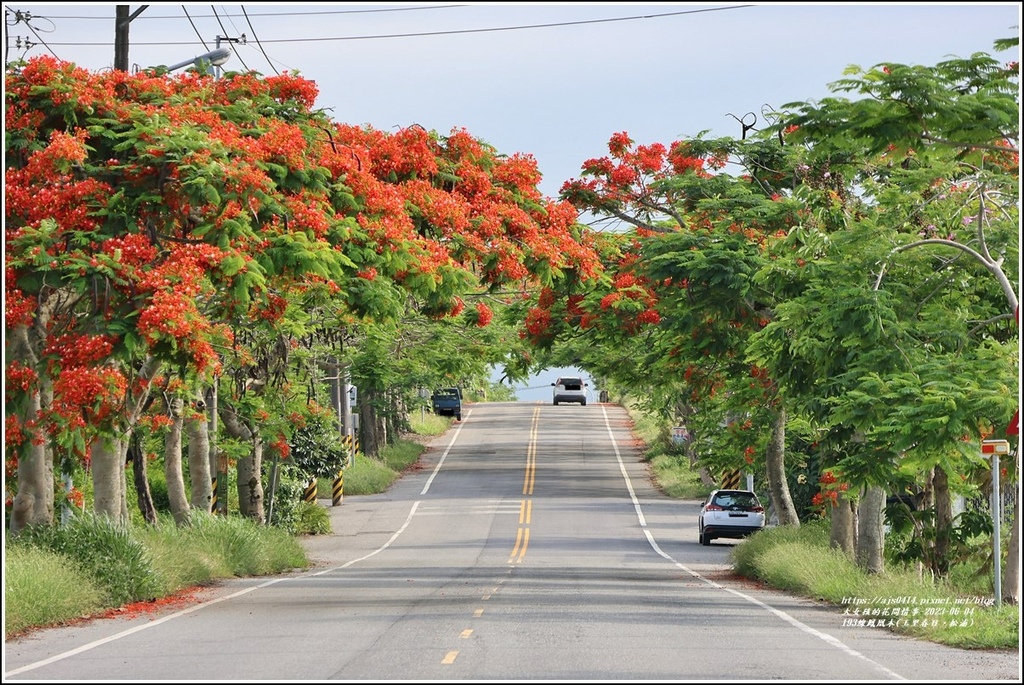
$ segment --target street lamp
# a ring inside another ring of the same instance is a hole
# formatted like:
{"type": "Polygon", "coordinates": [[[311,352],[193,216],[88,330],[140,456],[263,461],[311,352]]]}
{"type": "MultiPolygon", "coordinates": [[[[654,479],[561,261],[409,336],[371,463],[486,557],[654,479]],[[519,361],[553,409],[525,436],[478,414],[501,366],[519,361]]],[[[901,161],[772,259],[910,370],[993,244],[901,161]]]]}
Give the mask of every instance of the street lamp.
{"type": "Polygon", "coordinates": [[[197,67],[204,63],[218,67],[226,63],[231,57],[231,50],[227,48],[218,48],[211,51],[168,67],[166,68],[169,72],[174,70],[193,65],[197,67]]]}

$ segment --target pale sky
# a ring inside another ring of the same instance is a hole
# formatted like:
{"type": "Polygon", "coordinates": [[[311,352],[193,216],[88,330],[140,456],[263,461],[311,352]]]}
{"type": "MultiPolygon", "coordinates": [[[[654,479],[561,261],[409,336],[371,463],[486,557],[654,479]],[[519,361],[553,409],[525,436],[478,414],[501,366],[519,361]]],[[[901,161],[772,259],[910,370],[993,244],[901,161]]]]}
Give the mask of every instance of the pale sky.
{"type": "MultiPolygon", "coordinates": [[[[563,182],[578,175],[583,161],[607,154],[607,142],[613,133],[625,131],[641,144],[669,143],[707,129],[714,135],[740,136],[739,119],[785,103],[823,97],[849,64],[867,67],[885,61],[932,66],[943,59],[986,52],[1003,61],[1019,60],[1019,51],[995,53],[994,40],[1019,35],[1020,3],[722,3],[487,3],[449,4],[434,3],[382,4],[128,4],[131,13],[146,7],[129,25],[129,68],[176,64],[214,49],[218,38],[236,51],[224,69],[257,71],[267,75],[289,69],[318,83],[319,103],[337,121],[391,131],[416,124],[445,134],[458,127],[494,146],[500,154],[532,154],[542,172],[541,193],[555,198],[563,182]]],[[[92,70],[113,67],[115,3],[34,4],[6,3],[6,60],[48,53],[92,70]]]]}

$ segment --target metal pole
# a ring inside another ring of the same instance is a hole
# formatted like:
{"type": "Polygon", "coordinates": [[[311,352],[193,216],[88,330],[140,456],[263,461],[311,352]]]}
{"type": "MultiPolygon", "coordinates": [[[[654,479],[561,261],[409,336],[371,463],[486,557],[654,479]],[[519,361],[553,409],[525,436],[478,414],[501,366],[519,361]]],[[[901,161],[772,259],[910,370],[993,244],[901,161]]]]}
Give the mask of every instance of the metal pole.
{"type": "Polygon", "coordinates": [[[341,373],[342,378],[341,395],[340,399],[342,423],[344,435],[348,436],[352,435],[352,422],[351,391],[350,377],[346,366],[341,373]]]}
{"type": "Polygon", "coordinates": [[[994,598],[996,607],[1001,606],[1001,545],[1000,534],[1001,506],[1000,485],[999,481],[1000,473],[1000,462],[998,452],[993,451],[992,456],[992,499],[993,533],[994,575],[994,598]]]}

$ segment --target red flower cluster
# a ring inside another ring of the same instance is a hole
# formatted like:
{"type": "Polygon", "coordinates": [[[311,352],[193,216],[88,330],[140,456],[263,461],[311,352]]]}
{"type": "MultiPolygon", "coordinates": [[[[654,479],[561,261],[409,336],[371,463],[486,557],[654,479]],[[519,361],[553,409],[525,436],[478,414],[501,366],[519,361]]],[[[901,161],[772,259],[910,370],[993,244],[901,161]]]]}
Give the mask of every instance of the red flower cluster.
{"type": "Polygon", "coordinates": [[[476,308],[478,313],[477,324],[480,328],[488,326],[493,318],[493,312],[487,305],[481,302],[482,303],[477,303],[476,308]]]}

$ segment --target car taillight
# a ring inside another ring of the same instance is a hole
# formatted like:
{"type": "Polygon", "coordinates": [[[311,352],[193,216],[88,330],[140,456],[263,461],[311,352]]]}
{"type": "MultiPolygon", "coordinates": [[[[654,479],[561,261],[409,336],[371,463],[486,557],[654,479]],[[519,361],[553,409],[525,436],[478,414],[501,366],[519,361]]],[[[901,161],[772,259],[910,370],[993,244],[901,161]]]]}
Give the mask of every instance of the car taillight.
{"type": "Polygon", "coordinates": [[[722,507],[712,504],[705,507],[706,512],[707,511],[725,511],[722,507]]]}
{"type": "Polygon", "coordinates": [[[759,513],[763,513],[765,509],[761,506],[755,506],[750,510],[753,512],[759,513]]]}

